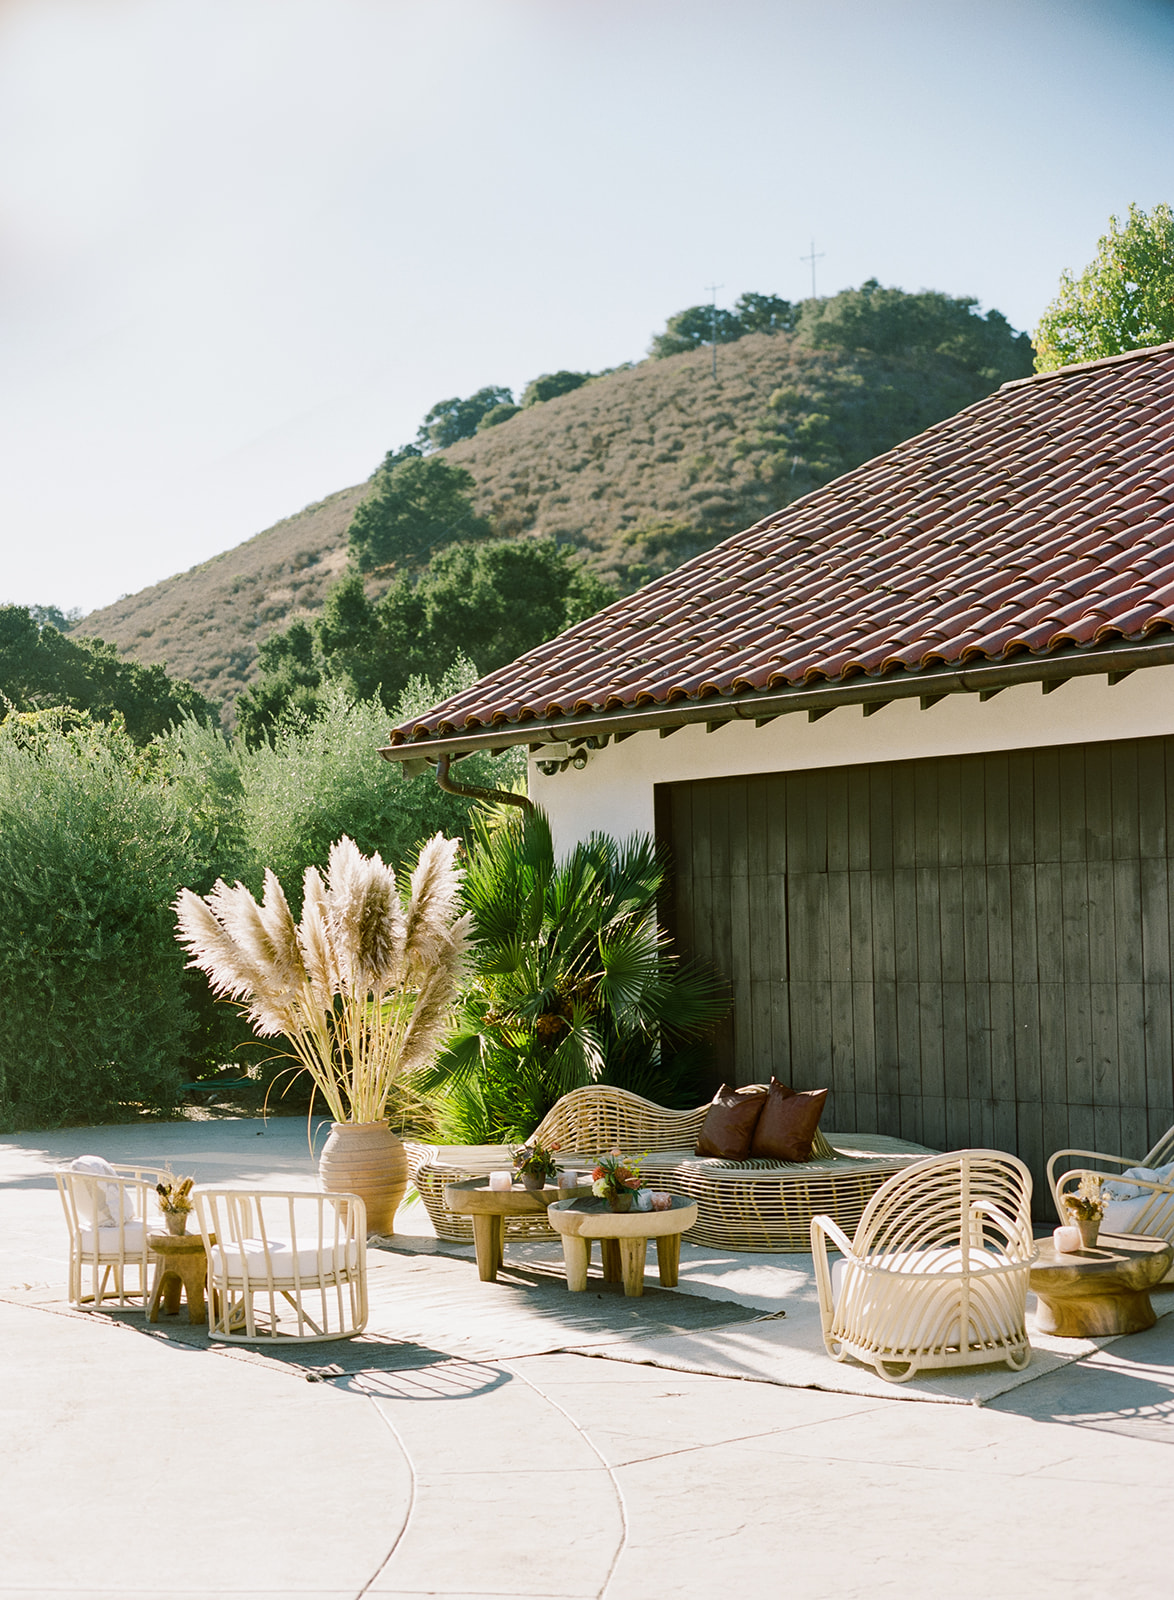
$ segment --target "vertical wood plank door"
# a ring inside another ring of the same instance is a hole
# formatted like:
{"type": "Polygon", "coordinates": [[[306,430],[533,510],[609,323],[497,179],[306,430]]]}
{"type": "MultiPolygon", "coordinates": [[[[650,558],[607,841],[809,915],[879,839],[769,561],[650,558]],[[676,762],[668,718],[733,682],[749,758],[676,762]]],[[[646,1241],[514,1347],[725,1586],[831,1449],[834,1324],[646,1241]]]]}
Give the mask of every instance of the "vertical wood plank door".
{"type": "Polygon", "coordinates": [[[981,1145],[1013,1150],[1027,1162],[1042,1193],[1046,1155],[1068,1144],[1141,1155],[1174,1120],[1171,952],[1174,935],[1174,739],[1149,739],[681,783],[657,788],[657,830],[674,863],[673,890],[664,916],[682,954],[708,962],[730,981],[734,1007],[718,1041],[717,1069],[737,1084],[778,1077],[798,1088],[828,1087],[827,1128],[907,1136],[938,1148],[981,1145]]]}

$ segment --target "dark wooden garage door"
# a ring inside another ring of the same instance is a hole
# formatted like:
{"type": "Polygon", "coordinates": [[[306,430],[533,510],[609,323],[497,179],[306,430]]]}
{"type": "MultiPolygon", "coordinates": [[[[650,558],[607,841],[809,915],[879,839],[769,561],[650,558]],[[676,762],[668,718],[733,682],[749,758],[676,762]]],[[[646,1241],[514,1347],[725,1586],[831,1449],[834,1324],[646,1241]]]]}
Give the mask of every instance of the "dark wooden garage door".
{"type": "Polygon", "coordinates": [[[1041,1182],[1046,1153],[1065,1145],[1141,1154],[1173,1120],[1170,912],[1174,909],[1174,739],[1153,739],[676,784],[657,788],[657,827],[675,860],[675,888],[667,919],[683,950],[710,961],[733,982],[734,1011],[718,1045],[722,1073],[740,1084],[776,1075],[798,1087],[830,1087],[825,1127],[905,1135],[934,1147],[993,1146],[1019,1152],[1041,1182]]]}

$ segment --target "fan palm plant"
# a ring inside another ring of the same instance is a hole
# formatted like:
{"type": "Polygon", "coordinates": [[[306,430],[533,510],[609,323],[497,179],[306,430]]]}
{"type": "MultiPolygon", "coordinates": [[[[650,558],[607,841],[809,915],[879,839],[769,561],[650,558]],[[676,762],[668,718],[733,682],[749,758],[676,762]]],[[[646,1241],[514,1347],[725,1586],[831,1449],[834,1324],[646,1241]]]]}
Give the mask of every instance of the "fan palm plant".
{"type": "Polygon", "coordinates": [[[448,1133],[465,1142],[510,1141],[527,1136],[562,1093],[591,1082],[606,1082],[673,1105],[691,1096],[707,1034],[729,1007],[723,984],[702,969],[678,965],[656,923],[656,903],[665,886],[666,866],[649,837],[637,837],[622,843],[601,834],[575,846],[566,859],[556,862],[549,821],[540,810],[522,814],[503,808],[478,815],[462,891],[473,920],[471,970],[454,1035],[422,1082],[430,1089],[443,1086],[448,1133]]]}

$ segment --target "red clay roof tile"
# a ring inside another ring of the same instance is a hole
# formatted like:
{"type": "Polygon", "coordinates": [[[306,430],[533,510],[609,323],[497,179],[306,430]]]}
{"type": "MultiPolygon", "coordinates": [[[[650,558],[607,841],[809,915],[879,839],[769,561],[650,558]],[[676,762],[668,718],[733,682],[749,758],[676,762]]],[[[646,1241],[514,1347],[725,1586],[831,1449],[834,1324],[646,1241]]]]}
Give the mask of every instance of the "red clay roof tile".
{"type": "Polygon", "coordinates": [[[1116,638],[1140,640],[1174,625],[1174,344],[1015,382],[698,557],[392,732],[392,743],[491,726],[765,690],[1058,650],[1116,638]]]}

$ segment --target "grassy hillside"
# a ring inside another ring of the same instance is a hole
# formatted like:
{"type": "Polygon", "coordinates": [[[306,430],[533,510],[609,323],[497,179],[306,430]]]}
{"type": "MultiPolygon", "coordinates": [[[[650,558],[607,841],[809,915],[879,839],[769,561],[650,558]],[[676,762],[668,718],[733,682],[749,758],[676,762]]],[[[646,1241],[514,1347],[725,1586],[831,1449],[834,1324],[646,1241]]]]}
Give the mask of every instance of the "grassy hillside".
{"type": "MultiPolygon", "coordinates": [[[[449,448],[445,454],[475,477],[477,510],[491,518],[498,536],[548,535],[578,548],[589,565],[627,590],[980,397],[989,387],[945,357],[901,358],[808,349],[790,334],[761,334],[719,348],[716,382],[707,349],[640,364],[538,405],[449,448]]],[[[313,615],[346,563],[346,530],[366,484],[340,491],[204,564],[85,617],[77,632],[103,637],[143,663],[162,662],[212,697],[230,702],[255,676],[258,643],[298,615],[313,615]]]]}

